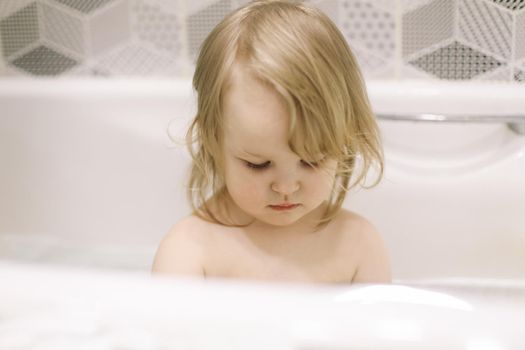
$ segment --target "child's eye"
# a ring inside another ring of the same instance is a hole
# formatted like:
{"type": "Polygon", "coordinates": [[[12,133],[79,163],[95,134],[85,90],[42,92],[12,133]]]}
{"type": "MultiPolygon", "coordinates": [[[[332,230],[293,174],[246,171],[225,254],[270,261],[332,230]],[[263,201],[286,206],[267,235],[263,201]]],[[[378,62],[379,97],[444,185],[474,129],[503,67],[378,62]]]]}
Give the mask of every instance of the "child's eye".
{"type": "Polygon", "coordinates": [[[311,168],[316,168],[323,162],[325,158],[323,158],[319,160],[314,162],[315,161],[309,161],[301,160],[301,163],[305,166],[311,168]]]}
{"type": "Polygon", "coordinates": [[[270,162],[268,161],[264,163],[259,164],[255,164],[247,161],[245,161],[246,166],[253,169],[259,170],[267,168],[270,164],[270,162]]]}

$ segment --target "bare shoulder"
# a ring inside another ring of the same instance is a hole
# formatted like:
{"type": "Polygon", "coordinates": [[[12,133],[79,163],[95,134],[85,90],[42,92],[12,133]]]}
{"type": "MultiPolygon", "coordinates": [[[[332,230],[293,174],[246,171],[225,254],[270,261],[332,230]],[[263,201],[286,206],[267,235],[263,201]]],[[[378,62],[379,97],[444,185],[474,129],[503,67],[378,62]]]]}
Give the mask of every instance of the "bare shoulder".
{"type": "Polygon", "coordinates": [[[354,212],[343,209],[339,216],[346,234],[351,235],[356,248],[356,254],[358,254],[358,263],[357,270],[353,279],[353,283],[391,283],[391,278],[390,263],[387,249],[382,237],[375,226],[368,220],[364,217],[354,212]]]}
{"type": "Polygon", "coordinates": [[[342,208],[341,208],[339,213],[337,217],[341,222],[342,224],[346,226],[350,226],[354,228],[361,225],[365,224],[369,224],[368,220],[364,217],[355,212],[342,208]]]}
{"type": "Polygon", "coordinates": [[[340,223],[340,227],[343,229],[345,234],[351,236],[352,240],[361,242],[373,239],[381,239],[379,233],[373,224],[367,219],[363,216],[355,212],[350,211],[346,209],[342,208],[338,216],[338,219],[340,223]]]}
{"type": "Polygon", "coordinates": [[[208,227],[208,223],[194,215],[190,215],[177,223],[164,237],[161,241],[157,250],[153,264],[152,273],[161,273],[204,276],[204,267],[205,249],[207,245],[208,227]]]}

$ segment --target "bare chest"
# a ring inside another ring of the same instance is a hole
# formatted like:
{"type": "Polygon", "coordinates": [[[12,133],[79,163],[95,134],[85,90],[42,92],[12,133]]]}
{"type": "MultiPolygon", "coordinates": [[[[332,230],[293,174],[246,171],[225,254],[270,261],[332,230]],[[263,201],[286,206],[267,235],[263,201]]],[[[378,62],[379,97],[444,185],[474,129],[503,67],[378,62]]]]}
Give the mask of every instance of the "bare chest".
{"type": "Polygon", "coordinates": [[[306,236],[301,239],[275,239],[246,236],[235,232],[217,232],[215,238],[207,251],[205,262],[206,275],[210,277],[233,278],[255,280],[301,282],[338,283],[350,283],[356,271],[357,265],[357,254],[352,249],[352,243],[340,235],[324,233],[306,236]]]}

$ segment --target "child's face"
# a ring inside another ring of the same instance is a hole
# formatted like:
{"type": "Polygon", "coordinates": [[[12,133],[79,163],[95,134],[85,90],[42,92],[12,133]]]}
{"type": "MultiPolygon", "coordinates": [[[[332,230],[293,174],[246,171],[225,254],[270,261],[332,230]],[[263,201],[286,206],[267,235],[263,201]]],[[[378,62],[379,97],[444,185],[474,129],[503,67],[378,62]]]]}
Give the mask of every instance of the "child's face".
{"type": "Polygon", "coordinates": [[[237,65],[233,73],[230,87],[224,98],[225,133],[224,137],[225,175],[227,189],[234,202],[242,212],[263,223],[275,226],[287,226],[297,222],[322,204],[328,199],[332,188],[337,164],[335,160],[326,158],[321,162],[323,155],[306,161],[319,163],[318,169],[311,167],[291,151],[287,143],[287,135],[289,118],[285,102],[273,88],[262,83],[243,70],[242,65],[237,65]],[[295,204],[292,209],[280,209],[273,206],[281,204],[295,204]]]}

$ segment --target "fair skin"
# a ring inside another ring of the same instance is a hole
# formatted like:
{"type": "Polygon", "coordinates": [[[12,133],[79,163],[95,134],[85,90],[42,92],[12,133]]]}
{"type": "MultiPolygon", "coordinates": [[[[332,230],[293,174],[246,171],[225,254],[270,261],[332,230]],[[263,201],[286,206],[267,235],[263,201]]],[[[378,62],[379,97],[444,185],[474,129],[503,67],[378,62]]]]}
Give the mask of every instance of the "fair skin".
{"type": "Polygon", "coordinates": [[[314,226],[322,216],[332,189],[337,164],[335,160],[320,155],[314,159],[303,160],[289,148],[287,138],[288,114],[285,102],[272,87],[259,81],[241,65],[236,65],[231,77],[231,85],[224,97],[224,112],[226,127],[223,147],[227,196],[222,203],[210,200],[209,204],[215,214],[226,221],[231,220],[238,224],[250,224],[245,227],[230,227],[206,221],[192,215],[180,221],[162,241],[155,258],[152,272],[195,276],[305,282],[342,283],[388,283],[391,279],[389,262],[385,247],[375,228],[365,218],[344,209],[327,225],[316,231],[314,226]],[[276,210],[271,206],[285,203],[297,204],[292,210],[276,210]]]}

